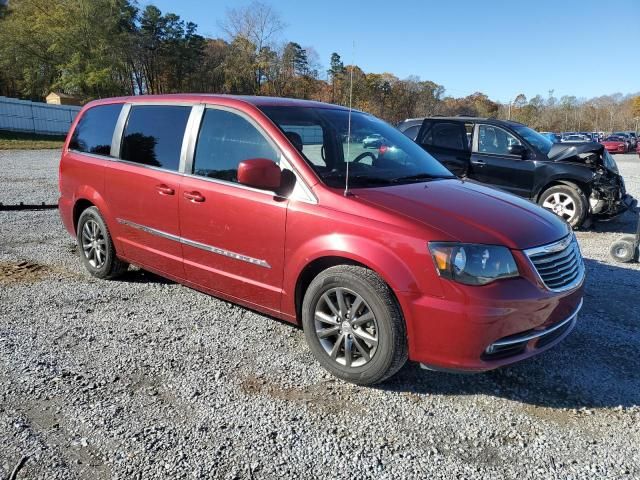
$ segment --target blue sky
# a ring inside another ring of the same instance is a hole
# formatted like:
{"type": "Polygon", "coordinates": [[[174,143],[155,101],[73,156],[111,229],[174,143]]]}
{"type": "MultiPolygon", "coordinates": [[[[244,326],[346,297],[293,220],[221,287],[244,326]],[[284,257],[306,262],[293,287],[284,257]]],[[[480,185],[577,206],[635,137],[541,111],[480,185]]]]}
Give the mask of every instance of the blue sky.
{"type": "MultiPolygon", "coordinates": [[[[480,90],[496,100],[507,101],[522,92],[529,98],[539,93],[545,96],[553,88],[557,97],[568,94],[584,98],[619,92],[624,94],[640,92],[640,0],[617,0],[611,3],[589,0],[518,0],[448,1],[408,0],[401,1],[305,0],[263,0],[277,9],[287,26],[280,39],[314,47],[326,69],[331,52],[338,51],[346,65],[352,62],[352,45],[355,40],[355,63],[368,72],[390,72],[401,78],[413,75],[442,84],[449,95],[463,96],[480,90]]],[[[228,8],[249,3],[229,0],[139,0],[142,5],[153,3],[164,12],[171,11],[198,24],[200,33],[211,37],[223,36],[219,24],[228,8]]]]}

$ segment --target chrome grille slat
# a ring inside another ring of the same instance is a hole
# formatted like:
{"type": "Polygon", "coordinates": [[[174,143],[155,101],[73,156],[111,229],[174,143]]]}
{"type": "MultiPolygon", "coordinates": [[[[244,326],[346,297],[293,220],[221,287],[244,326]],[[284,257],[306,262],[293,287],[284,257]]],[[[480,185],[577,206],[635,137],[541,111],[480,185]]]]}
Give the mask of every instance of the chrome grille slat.
{"type": "Polygon", "coordinates": [[[568,277],[572,275],[577,271],[578,265],[576,261],[564,268],[559,269],[548,273],[552,275],[548,277],[546,273],[544,277],[546,282],[550,282],[559,278],[563,278],[568,277]]]}
{"type": "Polygon", "coordinates": [[[550,290],[555,291],[564,291],[577,287],[582,283],[584,276],[584,265],[576,239],[572,235],[554,243],[524,251],[543,284],[550,290]]]}
{"type": "Polygon", "coordinates": [[[549,265],[545,266],[537,266],[538,271],[541,273],[545,272],[547,270],[552,270],[560,268],[565,265],[570,264],[576,261],[575,255],[571,255],[554,264],[549,265]]]}
{"type": "Polygon", "coordinates": [[[568,247],[567,249],[561,252],[555,254],[549,255],[539,255],[531,259],[537,263],[544,264],[557,261],[556,260],[565,258],[571,254],[571,247],[568,247]]]}

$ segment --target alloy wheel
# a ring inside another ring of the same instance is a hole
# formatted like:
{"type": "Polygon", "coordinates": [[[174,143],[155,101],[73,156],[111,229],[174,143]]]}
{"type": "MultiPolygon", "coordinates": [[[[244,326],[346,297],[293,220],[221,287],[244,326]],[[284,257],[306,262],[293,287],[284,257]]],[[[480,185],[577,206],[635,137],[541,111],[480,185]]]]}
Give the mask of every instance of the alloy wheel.
{"type": "Polygon", "coordinates": [[[88,219],[85,223],[82,229],[82,247],[83,253],[92,267],[99,269],[105,264],[106,258],[106,241],[99,224],[94,219],[88,219]]]}
{"type": "Polygon", "coordinates": [[[542,205],[543,207],[570,222],[576,214],[576,205],[574,201],[571,197],[564,193],[556,192],[546,198],[542,205]]]}
{"type": "Polygon", "coordinates": [[[345,367],[359,367],[368,363],[375,354],[378,346],[378,326],[374,313],[364,299],[360,295],[349,289],[339,287],[330,289],[323,293],[316,303],[314,317],[315,333],[323,349],[332,360],[345,367]]]}

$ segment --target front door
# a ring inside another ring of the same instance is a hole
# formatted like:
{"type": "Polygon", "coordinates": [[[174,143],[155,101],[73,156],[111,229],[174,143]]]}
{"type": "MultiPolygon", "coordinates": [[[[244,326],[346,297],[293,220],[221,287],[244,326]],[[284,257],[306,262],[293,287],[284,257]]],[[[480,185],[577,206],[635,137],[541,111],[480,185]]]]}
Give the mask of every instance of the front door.
{"type": "Polygon", "coordinates": [[[477,124],[474,139],[468,177],[477,181],[529,199],[533,190],[535,171],[535,164],[533,160],[522,159],[522,155],[515,155],[509,152],[512,145],[522,145],[519,139],[504,129],[495,125],[477,124]]]}
{"type": "Polygon", "coordinates": [[[274,146],[251,120],[238,112],[220,108],[207,108],[203,115],[192,164],[182,182],[179,193],[180,215],[185,272],[188,280],[207,289],[277,311],[280,307],[282,284],[286,213],[288,201],[269,191],[245,187],[237,183],[237,168],[241,161],[254,158],[266,158],[278,162],[279,154],[274,146]]]}
{"type": "Polygon", "coordinates": [[[183,277],[182,251],[179,239],[180,235],[178,210],[179,188],[182,176],[178,174],[183,138],[191,107],[160,105],[133,105],[130,111],[121,142],[120,156],[121,160],[110,163],[105,176],[105,190],[106,200],[115,218],[114,233],[124,250],[124,255],[134,263],[174,276],[183,277]]]}

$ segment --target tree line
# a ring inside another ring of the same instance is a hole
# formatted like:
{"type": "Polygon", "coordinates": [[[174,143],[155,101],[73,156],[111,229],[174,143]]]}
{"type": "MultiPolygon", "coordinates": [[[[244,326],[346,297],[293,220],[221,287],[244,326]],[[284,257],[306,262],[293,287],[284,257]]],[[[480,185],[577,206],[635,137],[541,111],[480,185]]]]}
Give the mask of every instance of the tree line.
{"type": "Polygon", "coordinates": [[[51,90],[79,96],[83,101],[110,96],[191,92],[266,95],[311,99],[347,105],[351,96],[354,107],[394,122],[407,118],[434,115],[467,115],[509,118],[528,124],[539,130],[568,131],[633,129],[640,114],[640,97],[617,95],[605,96],[586,100],[571,96],[555,97],[551,91],[545,99],[539,95],[528,100],[521,94],[508,104],[498,103],[479,91],[462,99],[446,95],[445,86],[415,77],[401,79],[390,73],[366,73],[356,65],[346,65],[337,51],[332,54],[325,71],[315,49],[292,41],[280,43],[279,38],[285,26],[280,16],[270,5],[257,1],[227,11],[221,26],[225,38],[208,38],[198,33],[197,25],[172,13],[164,13],[152,4],[142,7],[134,0],[10,0],[9,6],[0,4],[0,95],[41,101],[51,90]]]}

